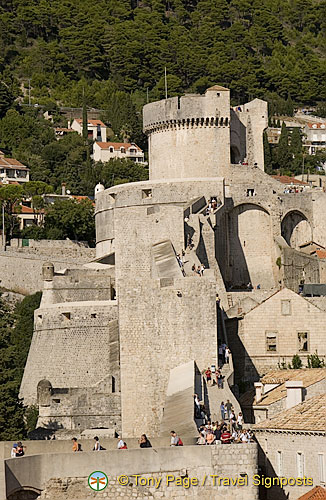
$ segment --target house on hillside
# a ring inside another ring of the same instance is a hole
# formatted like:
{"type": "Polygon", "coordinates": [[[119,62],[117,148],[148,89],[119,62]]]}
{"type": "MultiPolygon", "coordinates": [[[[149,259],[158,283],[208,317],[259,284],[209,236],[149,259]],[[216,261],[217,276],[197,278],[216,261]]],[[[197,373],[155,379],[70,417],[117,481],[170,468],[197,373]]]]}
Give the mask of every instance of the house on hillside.
{"type": "Polygon", "coordinates": [[[266,500],[295,500],[299,498],[326,498],[322,496],[301,496],[310,491],[313,486],[319,487],[319,493],[323,493],[323,489],[326,485],[326,394],[317,395],[303,402],[299,402],[302,392],[292,381],[293,386],[287,388],[290,406],[272,418],[263,421],[253,426],[254,433],[259,446],[259,465],[263,476],[273,478],[286,478],[287,482],[266,489],[266,500]]]}
{"type": "Polygon", "coordinates": [[[29,175],[30,169],[17,160],[12,158],[7,158],[4,153],[0,150],[0,182],[3,184],[10,184],[14,183],[23,184],[29,181],[29,175]]]}
{"type": "Polygon", "coordinates": [[[93,146],[93,159],[96,161],[108,162],[111,159],[128,159],[137,163],[145,164],[144,154],[140,147],[133,143],[125,143],[103,142],[95,142],[93,146]]]}
{"type": "MultiPolygon", "coordinates": [[[[107,139],[106,130],[106,126],[101,120],[95,119],[88,119],[87,127],[88,131],[88,138],[98,142],[102,142],[106,143],[107,139]]],[[[74,119],[71,124],[68,121],[68,129],[76,131],[79,135],[83,135],[83,119],[74,119]]]]}
{"type": "Polygon", "coordinates": [[[305,150],[308,154],[313,155],[322,150],[326,150],[326,121],[321,123],[307,123],[304,129],[304,133],[306,137],[303,145],[305,150]]]}

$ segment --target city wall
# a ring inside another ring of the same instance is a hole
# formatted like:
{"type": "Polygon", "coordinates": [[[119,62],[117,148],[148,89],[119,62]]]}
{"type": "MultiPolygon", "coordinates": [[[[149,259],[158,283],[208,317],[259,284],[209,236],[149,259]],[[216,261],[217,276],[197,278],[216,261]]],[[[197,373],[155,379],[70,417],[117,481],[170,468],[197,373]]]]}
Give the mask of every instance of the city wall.
{"type": "Polygon", "coordinates": [[[116,301],[85,301],[83,302],[70,302],[50,305],[36,310],[34,314],[34,332],[21,386],[20,394],[24,399],[25,404],[35,404],[37,396],[37,385],[43,379],[49,380],[54,387],[68,388],[73,387],[89,387],[95,384],[109,374],[112,367],[110,348],[111,344],[115,345],[117,341],[117,322],[118,314],[116,301]]]}
{"type": "Polygon", "coordinates": [[[70,245],[71,242],[52,241],[52,245],[19,248],[9,247],[4,251],[0,250],[0,285],[9,290],[26,295],[42,290],[43,286],[42,273],[42,266],[46,261],[51,260],[55,267],[55,271],[65,268],[83,264],[88,262],[95,258],[95,249],[85,248],[81,246],[75,247],[70,245]]]}
{"type": "Polygon", "coordinates": [[[208,500],[258,500],[258,488],[252,485],[252,478],[257,472],[257,445],[252,443],[239,445],[202,447],[188,446],[177,448],[155,448],[143,450],[113,451],[96,453],[50,454],[27,456],[20,459],[10,459],[6,461],[7,500],[13,500],[15,491],[25,487],[34,488],[35,491],[43,492],[40,499],[59,500],[86,500],[102,493],[91,492],[87,484],[87,479],[91,472],[97,470],[104,471],[110,478],[109,486],[105,491],[106,498],[116,499],[120,497],[129,498],[168,498],[178,500],[186,496],[208,500]],[[230,478],[239,478],[248,475],[248,487],[242,479],[242,486],[214,486],[210,474],[230,478]],[[187,489],[173,483],[167,484],[167,474],[177,477],[197,478],[200,484],[187,489]],[[131,476],[135,474],[162,480],[161,487],[140,486],[136,484],[136,478],[131,476]],[[117,477],[122,474],[129,476],[128,486],[123,487],[118,484],[117,477]],[[206,474],[205,485],[202,484],[206,474]]]}

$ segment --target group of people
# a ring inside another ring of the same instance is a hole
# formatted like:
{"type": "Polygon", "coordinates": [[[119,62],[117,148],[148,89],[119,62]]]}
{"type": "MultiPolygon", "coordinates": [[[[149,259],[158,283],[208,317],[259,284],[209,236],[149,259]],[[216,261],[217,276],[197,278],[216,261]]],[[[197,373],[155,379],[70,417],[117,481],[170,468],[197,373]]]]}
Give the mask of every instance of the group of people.
{"type": "Polygon", "coordinates": [[[208,203],[205,214],[208,215],[211,213],[213,213],[216,209],[222,205],[222,203],[220,199],[219,198],[217,199],[214,197],[212,197],[208,203]]]}
{"type": "Polygon", "coordinates": [[[11,452],[11,458],[20,457],[24,456],[25,454],[25,452],[26,446],[23,445],[21,441],[17,442],[19,443],[14,443],[11,452]]]}
{"type": "Polygon", "coordinates": [[[223,343],[219,345],[218,350],[218,355],[219,365],[228,364],[231,353],[231,352],[228,346],[224,343],[223,343]]]}
{"type": "Polygon", "coordinates": [[[224,378],[225,378],[222,374],[221,370],[222,369],[213,367],[213,369],[209,366],[205,372],[205,374],[206,382],[208,386],[214,385],[215,383],[217,384],[219,389],[223,389],[224,385],[224,378]]]}
{"type": "Polygon", "coordinates": [[[284,193],[286,194],[291,193],[301,193],[303,192],[303,188],[302,187],[300,188],[295,187],[291,188],[288,188],[288,187],[284,189],[284,193]]]}
{"type": "Polygon", "coordinates": [[[242,424],[240,428],[236,429],[230,424],[228,425],[225,421],[219,422],[212,422],[208,421],[206,425],[201,425],[198,431],[199,435],[197,441],[197,445],[229,444],[234,443],[249,443],[253,441],[253,436],[250,430],[242,429],[242,424]]]}
{"type": "Polygon", "coordinates": [[[192,268],[192,272],[196,275],[200,275],[198,276],[202,277],[204,273],[205,267],[203,264],[197,266],[197,268],[195,264],[193,264],[192,268]]]}

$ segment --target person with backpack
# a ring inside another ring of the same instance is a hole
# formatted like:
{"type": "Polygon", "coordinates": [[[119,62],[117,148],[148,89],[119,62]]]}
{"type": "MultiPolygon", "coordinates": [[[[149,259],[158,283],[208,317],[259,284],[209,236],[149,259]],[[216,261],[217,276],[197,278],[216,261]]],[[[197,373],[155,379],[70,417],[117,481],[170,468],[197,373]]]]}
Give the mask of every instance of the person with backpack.
{"type": "Polygon", "coordinates": [[[176,433],[175,431],[172,431],[170,432],[171,436],[171,441],[170,446],[183,446],[183,443],[181,439],[176,433]]]}

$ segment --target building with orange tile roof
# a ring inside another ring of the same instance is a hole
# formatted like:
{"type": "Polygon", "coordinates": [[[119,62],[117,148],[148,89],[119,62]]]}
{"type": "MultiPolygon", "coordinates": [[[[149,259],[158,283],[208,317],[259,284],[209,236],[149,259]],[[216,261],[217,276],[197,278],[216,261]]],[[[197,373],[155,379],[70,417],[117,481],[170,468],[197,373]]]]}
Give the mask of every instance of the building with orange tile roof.
{"type": "Polygon", "coordinates": [[[106,162],[112,159],[128,159],[137,163],[145,163],[144,157],[144,153],[138,145],[134,143],[130,143],[100,142],[95,142],[93,146],[93,157],[95,161],[99,161],[106,162]]]}
{"type": "MultiPolygon", "coordinates": [[[[102,142],[106,142],[107,138],[106,131],[106,125],[100,120],[88,119],[87,126],[88,132],[88,136],[91,140],[102,142]]],[[[71,129],[75,131],[80,135],[84,134],[83,133],[83,119],[74,119],[71,124],[68,122],[68,129],[71,129]]]]}
{"type": "Polygon", "coordinates": [[[17,160],[13,158],[7,158],[4,153],[0,150],[0,182],[3,184],[10,184],[14,183],[23,184],[29,181],[29,175],[30,171],[29,168],[17,160]]]}
{"type": "Polygon", "coordinates": [[[326,500],[326,489],[320,486],[319,486],[314,487],[314,488],[298,498],[297,500],[326,500]]]}
{"type": "MultiPolygon", "coordinates": [[[[304,498],[320,498],[319,496],[311,497],[311,486],[326,486],[326,393],[315,396],[303,402],[290,407],[280,412],[272,418],[263,421],[253,426],[255,437],[261,448],[260,463],[263,474],[268,477],[301,478],[309,478],[309,485],[307,480],[299,485],[295,482],[294,484],[284,484],[282,494],[273,488],[267,491],[267,500],[278,500],[283,497],[292,500],[304,498]]],[[[288,383],[287,391],[297,393],[300,387],[293,382],[288,383]]],[[[295,401],[296,394],[289,394],[290,401],[295,401]]],[[[315,490],[318,496],[319,491],[315,490]]]]}

